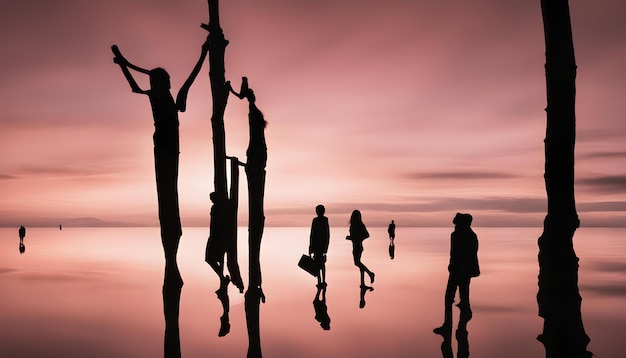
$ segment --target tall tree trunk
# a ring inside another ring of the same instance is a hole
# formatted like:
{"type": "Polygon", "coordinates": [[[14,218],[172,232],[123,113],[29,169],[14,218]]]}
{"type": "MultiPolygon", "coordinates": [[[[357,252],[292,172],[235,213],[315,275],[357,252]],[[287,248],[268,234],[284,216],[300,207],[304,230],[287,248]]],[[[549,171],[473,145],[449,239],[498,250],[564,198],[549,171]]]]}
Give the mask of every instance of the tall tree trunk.
{"type": "Polygon", "coordinates": [[[248,358],[262,358],[261,348],[259,320],[260,308],[260,303],[266,301],[262,288],[262,278],[260,260],[260,250],[264,227],[264,196],[266,172],[267,150],[264,133],[265,123],[263,115],[254,103],[255,98],[250,89],[247,95],[249,102],[249,115],[250,141],[247,151],[247,161],[245,169],[247,175],[249,204],[249,282],[245,297],[245,307],[249,341],[248,358]]]}
{"type": "Polygon", "coordinates": [[[225,203],[228,197],[227,188],[224,114],[228,98],[229,91],[225,84],[225,67],[224,63],[225,51],[228,42],[225,38],[220,25],[219,16],[219,0],[207,0],[209,9],[209,24],[202,27],[209,31],[209,63],[210,67],[209,72],[212,95],[212,115],[211,119],[213,138],[214,172],[214,182],[216,197],[220,202],[225,203]]]}
{"type": "Polygon", "coordinates": [[[548,203],[547,215],[544,221],[544,230],[538,241],[539,251],[539,290],[537,296],[539,314],[544,320],[543,332],[538,338],[544,345],[547,358],[568,357],[589,357],[592,355],[586,349],[589,339],[584,330],[581,314],[581,298],[578,287],[578,262],[573,245],[573,236],[580,223],[575,207],[574,190],[575,105],[575,87],[576,69],[568,0],[541,0],[546,51],[547,125],[545,144],[545,181],[548,203]]]}
{"type": "Polygon", "coordinates": [[[220,231],[222,235],[226,235],[227,245],[227,263],[232,282],[242,290],[243,284],[237,260],[237,218],[238,196],[238,159],[234,158],[231,187],[231,198],[228,197],[226,165],[224,114],[229,94],[229,88],[226,84],[225,77],[225,49],[229,42],[224,37],[219,20],[219,0],[208,0],[209,10],[209,25],[202,24],[203,28],[209,31],[209,60],[210,68],[209,72],[213,106],[211,119],[213,138],[215,200],[221,204],[214,206],[223,212],[216,213],[216,217],[226,218],[225,222],[218,223],[225,229],[220,231]]]}

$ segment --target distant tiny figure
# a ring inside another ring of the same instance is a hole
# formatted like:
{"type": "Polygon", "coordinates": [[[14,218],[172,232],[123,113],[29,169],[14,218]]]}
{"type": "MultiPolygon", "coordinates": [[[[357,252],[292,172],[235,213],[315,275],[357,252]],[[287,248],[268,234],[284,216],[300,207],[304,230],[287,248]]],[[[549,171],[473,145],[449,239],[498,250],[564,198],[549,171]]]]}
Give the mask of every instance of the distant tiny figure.
{"type": "Polygon", "coordinates": [[[460,301],[456,306],[460,308],[461,314],[461,321],[466,323],[472,318],[472,312],[470,306],[469,291],[471,278],[480,276],[480,272],[477,253],[478,251],[478,240],[477,236],[471,227],[473,217],[469,214],[465,214],[457,213],[453,221],[455,228],[451,235],[450,254],[450,259],[448,268],[449,274],[445,295],[444,308],[444,324],[440,327],[434,329],[434,333],[442,335],[450,335],[452,328],[452,306],[456,294],[457,286],[459,290],[460,301]]]}
{"type": "Polygon", "coordinates": [[[18,233],[20,240],[20,245],[24,244],[23,243],[24,238],[26,234],[26,228],[24,226],[20,226],[19,230],[18,228],[18,233]]]}
{"type": "Polygon", "coordinates": [[[363,241],[369,237],[369,233],[366,228],[362,220],[362,216],[360,210],[354,210],[351,215],[350,221],[349,234],[345,239],[352,241],[353,247],[353,257],[355,266],[359,267],[360,271],[360,288],[373,289],[373,288],[365,285],[364,274],[367,272],[369,276],[371,283],[373,283],[376,275],[366,267],[361,261],[361,257],[364,250],[363,245],[363,241]]]}
{"type": "Polygon", "coordinates": [[[25,246],[24,244],[20,242],[19,246],[19,250],[20,254],[23,254],[25,251],[25,246]]]}
{"type": "Polygon", "coordinates": [[[59,228],[59,230],[62,230],[62,226],[60,223],[59,228]]]}
{"type": "Polygon", "coordinates": [[[394,222],[394,220],[392,220],[388,227],[388,232],[391,244],[393,244],[395,237],[395,232],[396,226],[394,222]]]}
{"type": "Polygon", "coordinates": [[[324,216],[325,212],[325,207],[322,205],[317,205],[315,209],[317,216],[312,221],[310,234],[309,253],[312,256],[319,267],[319,273],[317,276],[318,282],[317,286],[318,288],[326,286],[325,276],[326,274],[325,264],[327,259],[327,251],[329,246],[330,234],[328,218],[324,216]]]}

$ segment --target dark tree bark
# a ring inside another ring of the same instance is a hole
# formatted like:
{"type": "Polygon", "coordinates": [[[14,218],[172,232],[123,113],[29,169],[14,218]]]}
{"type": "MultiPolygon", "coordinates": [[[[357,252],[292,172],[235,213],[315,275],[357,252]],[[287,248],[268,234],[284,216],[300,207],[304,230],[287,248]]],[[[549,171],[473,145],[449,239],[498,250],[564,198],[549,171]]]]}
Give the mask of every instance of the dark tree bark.
{"type": "Polygon", "coordinates": [[[225,229],[220,231],[221,235],[226,235],[227,247],[227,263],[232,282],[243,291],[243,285],[237,259],[237,212],[238,200],[237,193],[238,185],[233,181],[238,180],[238,171],[232,173],[233,179],[231,194],[231,198],[228,197],[226,163],[224,116],[229,94],[230,87],[226,85],[225,74],[225,49],[228,43],[224,36],[219,20],[219,0],[208,0],[209,14],[209,24],[202,24],[203,28],[209,31],[209,73],[212,96],[212,115],[211,119],[213,138],[214,172],[215,202],[220,204],[214,206],[223,212],[214,213],[216,217],[226,218],[224,222],[217,223],[225,229]]]}
{"type": "Polygon", "coordinates": [[[225,84],[225,67],[224,63],[225,51],[228,42],[225,38],[220,25],[219,16],[219,0],[207,0],[209,9],[209,24],[202,27],[209,31],[209,61],[210,67],[209,72],[212,95],[212,115],[211,119],[213,138],[214,172],[214,182],[216,199],[226,203],[227,195],[226,156],[225,143],[224,115],[229,93],[227,86],[225,84]]]}
{"type": "Polygon", "coordinates": [[[265,186],[267,151],[264,134],[265,122],[263,115],[254,103],[255,98],[251,90],[247,97],[249,101],[249,113],[250,143],[246,153],[247,159],[245,170],[247,175],[249,202],[249,284],[245,296],[245,305],[247,325],[249,339],[248,358],[258,358],[262,357],[261,349],[259,317],[260,311],[260,303],[266,301],[262,288],[262,280],[260,260],[260,250],[264,227],[264,192],[265,186]]]}
{"type": "Polygon", "coordinates": [[[575,205],[574,188],[575,107],[575,87],[576,69],[568,0],[541,0],[546,51],[547,125],[545,144],[545,181],[548,205],[547,214],[544,221],[544,230],[538,241],[539,251],[539,290],[537,296],[539,314],[544,320],[543,332],[538,338],[544,345],[547,358],[568,357],[590,357],[591,353],[585,348],[590,341],[584,330],[581,314],[581,298],[578,287],[578,262],[573,245],[573,238],[575,231],[580,225],[575,205]]]}

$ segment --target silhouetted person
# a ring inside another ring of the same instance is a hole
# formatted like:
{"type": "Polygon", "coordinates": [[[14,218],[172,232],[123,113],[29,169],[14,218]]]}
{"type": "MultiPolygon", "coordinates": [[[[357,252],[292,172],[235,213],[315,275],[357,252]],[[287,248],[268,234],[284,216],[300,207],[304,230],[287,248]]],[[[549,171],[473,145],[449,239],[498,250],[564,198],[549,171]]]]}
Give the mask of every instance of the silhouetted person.
{"type": "Polygon", "coordinates": [[[325,212],[325,207],[322,205],[317,205],[315,209],[317,216],[312,221],[310,234],[309,253],[313,257],[319,268],[319,272],[317,276],[318,280],[318,288],[326,285],[325,277],[326,273],[325,265],[327,258],[326,256],[329,244],[330,234],[328,218],[324,216],[325,212]]]}
{"type": "Polygon", "coordinates": [[[349,234],[346,238],[347,240],[351,240],[353,245],[353,254],[354,264],[360,269],[360,284],[361,288],[372,288],[365,285],[364,275],[367,271],[372,284],[374,282],[375,274],[366,267],[361,261],[361,257],[364,250],[363,245],[363,241],[369,237],[369,233],[366,228],[362,220],[361,212],[358,210],[354,210],[351,215],[350,221],[349,234]]]}
{"type": "Polygon", "coordinates": [[[26,228],[24,226],[20,226],[19,230],[18,228],[18,233],[20,240],[20,245],[24,244],[23,243],[24,238],[26,234],[26,228]]]}
{"type": "Polygon", "coordinates": [[[472,312],[470,307],[469,292],[470,282],[472,277],[477,277],[480,273],[477,254],[478,250],[478,241],[477,236],[471,228],[472,218],[471,214],[463,214],[457,213],[453,221],[455,228],[451,235],[450,254],[450,259],[448,268],[449,274],[445,295],[444,324],[440,327],[434,329],[434,332],[442,335],[447,334],[451,334],[452,326],[452,306],[456,294],[457,286],[459,290],[460,302],[456,305],[460,308],[462,317],[465,322],[470,320],[472,316],[472,312]]]}
{"type": "Polygon", "coordinates": [[[318,285],[316,295],[313,301],[313,305],[315,313],[315,319],[319,322],[321,327],[325,330],[330,330],[330,324],[331,320],[328,314],[326,300],[326,291],[327,287],[318,285]]]}
{"type": "Polygon", "coordinates": [[[256,105],[256,98],[253,90],[249,87],[247,77],[242,77],[242,84],[239,93],[235,92],[229,81],[226,84],[231,92],[239,98],[248,100],[249,104],[249,145],[246,152],[247,159],[246,168],[247,173],[251,169],[258,170],[265,169],[267,158],[267,148],[265,139],[264,130],[267,124],[262,113],[256,105]]]}
{"type": "Polygon", "coordinates": [[[226,219],[226,210],[222,207],[227,204],[217,199],[217,196],[213,191],[210,195],[210,199],[213,204],[210,211],[210,230],[205,253],[205,260],[217,274],[220,280],[220,287],[216,292],[219,298],[227,289],[227,286],[230,281],[230,277],[224,274],[224,258],[227,248],[227,236],[225,223],[226,219]]]}
{"type": "Polygon", "coordinates": [[[260,261],[260,249],[264,227],[264,197],[267,155],[267,149],[264,131],[267,123],[262,113],[255,104],[256,98],[253,91],[249,88],[247,78],[243,77],[240,93],[236,93],[231,87],[230,82],[225,82],[229,90],[241,99],[246,98],[249,103],[249,145],[246,152],[247,161],[245,167],[248,185],[249,209],[249,281],[248,288],[245,294],[245,309],[249,343],[247,357],[261,357],[260,327],[259,323],[260,303],[265,301],[265,296],[262,289],[262,277],[260,261]]]}
{"type": "Polygon", "coordinates": [[[179,210],[177,184],[179,156],[179,128],[178,112],[186,111],[186,99],[190,88],[201,68],[208,50],[208,39],[202,46],[200,57],[186,81],[181,88],[175,102],[170,92],[170,76],[162,67],[149,70],[136,66],[123,57],[116,45],[112,46],[112,50],[115,55],[114,62],[119,65],[133,92],[147,95],[150,101],[154,120],[155,130],[153,137],[154,145],[155,168],[158,199],[158,208],[162,242],[165,252],[166,266],[172,265],[177,269],[173,270],[166,269],[166,274],[174,274],[181,280],[177,265],[176,258],[179,243],[182,232],[179,210]],[[150,89],[146,90],[140,88],[128,69],[149,75],[150,89]]]}
{"type": "Polygon", "coordinates": [[[388,233],[390,241],[390,244],[393,244],[395,237],[395,232],[396,226],[394,222],[394,220],[392,220],[388,227],[388,233]]]}
{"type": "Polygon", "coordinates": [[[60,223],[59,228],[59,230],[62,230],[62,226],[60,223]]]}
{"type": "Polygon", "coordinates": [[[25,251],[25,246],[21,241],[19,245],[19,250],[20,254],[23,254],[25,251]]]}

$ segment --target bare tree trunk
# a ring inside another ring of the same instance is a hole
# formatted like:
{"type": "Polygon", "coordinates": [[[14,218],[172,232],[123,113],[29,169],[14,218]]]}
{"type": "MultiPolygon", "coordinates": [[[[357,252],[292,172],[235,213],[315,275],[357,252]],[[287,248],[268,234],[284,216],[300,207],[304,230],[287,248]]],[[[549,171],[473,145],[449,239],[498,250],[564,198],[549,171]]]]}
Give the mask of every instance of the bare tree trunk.
{"type": "Polygon", "coordinates": [[[251,90],[247,95],[249,102],[249,115],[250,141],[247,151],[247,162],[245,167],[248,183],[249,209],[249,284],[245,296],[245,303],[246,317],[249,341],[247,358],[262,358],[259,317],[261,302],[265,302],[265,297],[262,288],[262,278],[260,260],[260,250],[264,227],[264,195],[266,171],[267,151],[264,132],[265,122],[263,115],[254,103],[255,98],[251,90]]]}
{"type": "Polygon", "coordinates": [[[548,203],[548,211],[544,223],[544,230],[538,241],[539,251],[539,290],[537,296],[539,315],[544,318],[543,333],[537,338],[544,344],[547,358],[568,357],[590,357],[591,353],[586,350],[589,339],[584,330],[581,314],[581,298],[578,287],[578,262],[573,245],[573,236],[580,223],[575,207],[574,188],[575,107],[575,88],[576,68],[568,2],[567,0],[541,0],[546,50],[547,122],[545,145],[545,181],[548,203]]]}
{"type": "Polygon", "coordinates": [[[225,38],[219,22],[219,0],[207,0],[209,9],[209,24],[203,26],[209,33],[209,61],[210,67],[209,72],[212,95],[212,115],[211,120],[213,137],[214,165],[214,182],[216,199],[223,203],[227,200],[226,152],[225,145],[224,115],[229,93],[228,89],[225,85],[225,67],[224,63],[225,51],[228,42],[225,38]]]}

